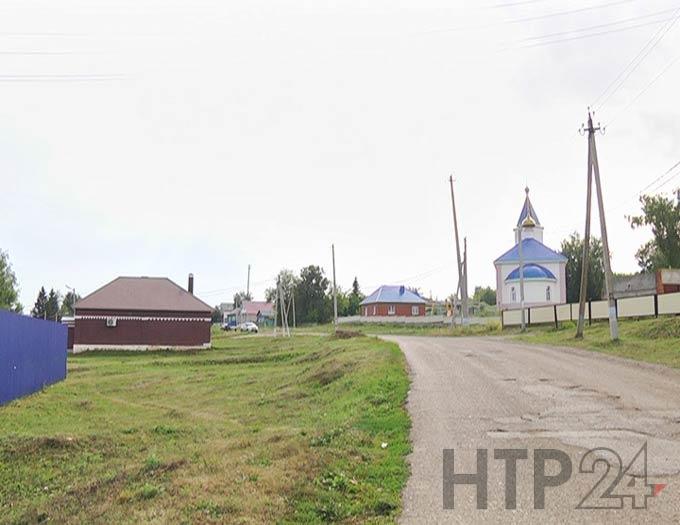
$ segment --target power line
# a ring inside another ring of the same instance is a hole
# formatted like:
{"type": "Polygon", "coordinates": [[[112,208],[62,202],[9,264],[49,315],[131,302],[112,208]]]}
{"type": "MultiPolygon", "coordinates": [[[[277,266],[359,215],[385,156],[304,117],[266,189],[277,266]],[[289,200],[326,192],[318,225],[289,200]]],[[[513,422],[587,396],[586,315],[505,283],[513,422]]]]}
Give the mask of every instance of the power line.
{"type": "Polygon", "coordinates": [[[492,5],[487,7],[489,9],[498,9],[512,7],[520,6],[529,4],[542,3],[546,1],[552,1],[550,0],[525,0],[523,1],[514,2],[508,3],[504,3],[492,5]]]}
{"type": "MultiPolygon", "coordinates": [[[[656,192],[666,185],[672,180],[679,176],[680,175],[680,171],[678,171],[670,177],[664,181],[662,182],[652,190],[652,192],[656,192]]],[[[680,161],[674,165],[673,169],[678,166],[680,166],[680,161]]]]}
{"type": "Polygon", "coordinates": [[[640,98],[680,59],[680,55],[678,55],[667,64],[645,87],[621,110],[610,120],[609,127],[621,116],[640,98]]]}
{"type": "MultiPolygon", "coordinates": [[[[671,12],[676,11],[677,8],[670,8],[652,13],[623,19],[617,21],[594,25],[584,28],[577,29],[546,34],[538,36],[528,37],[515,42],[519,43],[543,39],[568,35],[576,33],[583,33],[593,30],[605,28],[654,17],[671,12]]],[[[656,21],[658,23],[669,20],[668,17],[667,19],[656,21]]]]}
{"type": "MultiPolygon", "coordinates": [[[[680,167],[680,160],[672,166],[641,189],[631,196],[610,209],[608,211],[613,211],[619,209],[631,201],[637,199],[644,193],[661,181],[667,176],[680,167]]],[[[674,174],[674,175],[651,190],[652,193],[664,186],[674,178],[680,175],[680,171],[674,174]]]]}
{"type": "Polygon", "coordinates": [[[0,82],[96,82],[118,80],[125,78],[121,75],[91,74],[34,74],[14,75],[9,74],[5,75],[0,75],[0,82]]]}
{"type": "Polygon", "coordinates": [[[633,2],[637,0],[618,0],[616,1],[574,9],[557,12],[509,20],[506,20],[505,23],[512,24],[540,20],[557,17],[592,11],[633,2]]]}
{"type": "Polygon", "coordinates": [[[644,61],[670,30],[680,17],[680,7],[674,13],[669,23],[658,30],[624,69],[614,79],[594,102],[590,107],[596,107],[600,100],[603,100],[597,109],[601,110],[607,102],[625,83],[640,65],[644,61]]]}
{"type": "Polygon", "coordinates": [[[526,17],[504,20],[496,23],[479,26],[458,27],[450,28],[436,29],[415,33],[418,34],[427,34],[453,32],[469,30],[475,30],[500,26],[506,24],[516,24],[576,14],[597,10],[634,2],[638,0],[617,0],[612,2],[608,2],[603,4],[592,5],[580,8],[526,17]]]}
{"type": "MultiPolygon", "coordinates": [[[[227,292],[234,290],[238,290],[243,288],[243,284],[217,289],[197,292],[198,295],[207,296],[211,295],[215,295],[227,292]]],[[[256,286],[269,283],[276,281],[276,277],[271,278],[251,283],[252,286],[256,286]]]]}
{"type": "Polygon", "coordinates": [[[617,33],[651,25],[660,24],[672,19],[664,19],[662,20],[658,20],[637,24],[622,28],[604,31],[572,37],[533,44],[522,46],[514,49],[525,49],[539,47],[561,43],[568,42],[601,36],[613,33],[617,33]]]}

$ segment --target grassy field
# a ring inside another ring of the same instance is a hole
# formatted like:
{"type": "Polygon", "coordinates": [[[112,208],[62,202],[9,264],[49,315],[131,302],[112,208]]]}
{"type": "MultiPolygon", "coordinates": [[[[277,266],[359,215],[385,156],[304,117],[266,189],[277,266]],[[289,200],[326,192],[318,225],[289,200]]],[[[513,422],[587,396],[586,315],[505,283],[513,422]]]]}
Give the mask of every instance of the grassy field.
{"type": "Polygon", "coordinates": [[[576,328],[575,323],[563,323],[559,329],[552,327],[531,327],[528,332],[514,337],[527,342],[563,346],[572,346],[642,361],[680,368],[680,317],[664,317],[656,319],[619,320],[620,338],[619,342],[611,342],[609,334],[609,326],[607,322],[598,322],[589,327],[586,323],[584,338],[579,340],[574,338],[576,328]]]}
{"type": "Polygon", "coordinates": [[[69,379],[37,394],[0,408],[0,523],[33,523],[47,520],[58,523],[224,523],[315,523],[331,521],[393,523],[401,508],[400,493],[408,474],[405,456],[409,451],[409,419],[403,406],[409,386],[403,357],[396,346],[369,337],[341,338],[302,336],[290,339],[218,334],[214,335],[214,349],[200,352],[94,353],[69,357],[69,379]]]}
{"type": "MultiPolygon", "coordinates": [[[[395,323],[393,324],[384,323],[344,324],[339,325],[339,330],[344,331],[355,332],[367,335],[410,335],[433,336],[457,336],[500,335],[502,334],[500,322],[491,319],[487,324],[471,325],[464,327],[458,325],[453,328],[446,326],[439,325],[435,326],[421,326],[395,323]]],[[[326,324],[324,325],[308,326],[297,328],[297,333],[333,333],[333,324],[326,324]]]]}

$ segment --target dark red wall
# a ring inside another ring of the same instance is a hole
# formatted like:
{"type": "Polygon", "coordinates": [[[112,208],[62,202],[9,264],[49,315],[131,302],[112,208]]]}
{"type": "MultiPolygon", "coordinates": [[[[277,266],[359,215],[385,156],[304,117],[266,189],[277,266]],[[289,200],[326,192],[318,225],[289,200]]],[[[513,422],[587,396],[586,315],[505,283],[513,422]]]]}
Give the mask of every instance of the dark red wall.
{"type": "Polygon", "coordinates": [[[126,345],[173,346],[198,346],[211,343],[211,325],[210,321],[176,320],[171,318],[209,318],[210,314],[203,312],[164,312],[127,312],[105,311],[77,311],[77,316],[95,315],[117,317],[117,327],[106,327],[106,318],[96,319],[87,319],[77,318],[75,325],[74,344],[79,345],[126,345]],[[168,319],[141,320],[131,319],[120,319],[123,315],[128,316],[163,318],[168,315],[168,319]]]}
{"type": "Polygon", "coordinates": [[[413,316],[412,311],[412,306],[419,306],[419,312],[418,316],[425,316],[425,305],[423,304],[418,305],[399,303],[395,304],[396,310],[396,314],[388,314],[388,307],[391,305],[387,303],[379,303],[374,305],[370,304],[361,307],[360,315],[364,315],[364,308],[367,308],[366,316],[402,316],[409,317],[413,316]],[[375,305],[376,312],[372,313],[375,305]]]}

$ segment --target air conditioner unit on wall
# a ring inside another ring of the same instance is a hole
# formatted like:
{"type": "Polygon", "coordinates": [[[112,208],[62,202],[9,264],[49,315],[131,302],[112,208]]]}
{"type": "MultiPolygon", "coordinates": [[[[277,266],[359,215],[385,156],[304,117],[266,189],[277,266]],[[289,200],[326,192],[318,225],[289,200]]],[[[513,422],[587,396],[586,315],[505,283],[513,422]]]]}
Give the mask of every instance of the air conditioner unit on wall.
{"type": "Polygon", "coordinates": [[[117,319],[114,317],[107,317],[106,322],[106,326],[109,327],[116,327],[117,325],[117,319]]]}

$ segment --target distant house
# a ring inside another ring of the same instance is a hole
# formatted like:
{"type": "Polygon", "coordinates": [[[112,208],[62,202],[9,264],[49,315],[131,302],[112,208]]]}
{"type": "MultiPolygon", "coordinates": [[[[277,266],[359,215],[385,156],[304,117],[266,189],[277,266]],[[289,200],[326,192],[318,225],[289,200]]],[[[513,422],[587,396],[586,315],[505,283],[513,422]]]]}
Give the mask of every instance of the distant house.
{"type": "Polygon", "coordinates": [[[274,304],[266,301],[244,301],[241,307],[229,309],[223,312],[223,323],[231,326],[235,326],[244,322],[253,322],[259,325],[267,326],[272,325],[273,327],[275,317],[274,304]]]}
{"type": "Polygon", "coordinates": [[[274,304],[266,301],[244,301],[241,307],[240,316],[242,322],[253,322],[259,325],[273,324],[274,320],[274,304]]]}
{"type": "Polygon", "coordinates": [[[211,307],[193,295],[193,276],[190,274],[188,291],[166,278],[148,277],[119,277],[75,303],[74,352],[96,349],[112,349],[143,350],[161,348],[205,348],[211,345],[211,307]]]}
{"type": "Polygon", "coordinates": [[[361,314],[366,317],[379,316],[403,316],[407,317],[416,316],[425,316],[426,301],[420,295],[402,286],[389,286],[383,285],[366,298],[360,303],[361,307],[361,314]]]}

